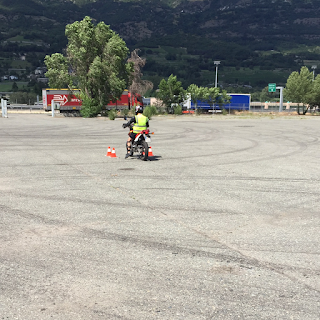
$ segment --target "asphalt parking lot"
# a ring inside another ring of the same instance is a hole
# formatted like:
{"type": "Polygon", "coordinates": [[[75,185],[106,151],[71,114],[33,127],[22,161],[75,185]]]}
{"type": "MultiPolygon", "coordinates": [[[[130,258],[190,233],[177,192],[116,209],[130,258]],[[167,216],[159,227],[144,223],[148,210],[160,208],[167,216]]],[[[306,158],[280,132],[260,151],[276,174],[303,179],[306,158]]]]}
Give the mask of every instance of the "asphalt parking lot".
{"type": "Polygon", "coordinates": [[[42,320],[113,319],[137,320],[152,319],[196,320],[201,319],[286,319],[316,320],[320,318],[320,117],[293,118],[205,116],[154,117],[151,121],[153,158],[145,162],[134,158],[124,160],[127,131],[121,127],[123,120],[93,119],[52,117],[48,114],[9,114],[8,118],[0,118],[0,319],[42,320]],[[106,157],[108,146],[115,149],[117,158],[106,157]]]}

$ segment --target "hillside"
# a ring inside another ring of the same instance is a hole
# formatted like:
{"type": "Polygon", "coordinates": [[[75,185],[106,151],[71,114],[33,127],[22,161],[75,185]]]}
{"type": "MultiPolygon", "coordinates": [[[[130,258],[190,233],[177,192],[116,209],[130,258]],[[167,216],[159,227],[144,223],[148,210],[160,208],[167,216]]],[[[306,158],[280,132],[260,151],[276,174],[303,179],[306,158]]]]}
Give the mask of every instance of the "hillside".
{"type": "Polygon", "coordinates": [[[62,51],[66,44],[64,33],[65,25],[81,19],[88,15],[97,21],[103,21],[122,36],[130,49],[141,48],[140,54],[148,58],[144,73],[145,77],[151,80],[157,85],[161,78],[167,77],[172,73],[178,76],[185,86],[191,83],[207,85],[214,81],[215,68],[214,60],[220,60],[219,73],[219,83],[225,87],[232,86],[237,90],[248,90],[265,87],[268,82],[284,83],[292,70],[298,70],[301,65],[320,65],[320,0],[268,0],[214,0],[210,1],[164,0],[160,1],[146,0],[117,1],[107,0],[94,1],[86,0],[63,1],[57,0],[0,0],[0,27],[1,35],[0,72],[1,76],[8,73],[10,68],[23,69],[27,72],[41,65],[44,55],[62,51]],[[19,60],[20,56],[25,56],[25,61],[19,60]]]}

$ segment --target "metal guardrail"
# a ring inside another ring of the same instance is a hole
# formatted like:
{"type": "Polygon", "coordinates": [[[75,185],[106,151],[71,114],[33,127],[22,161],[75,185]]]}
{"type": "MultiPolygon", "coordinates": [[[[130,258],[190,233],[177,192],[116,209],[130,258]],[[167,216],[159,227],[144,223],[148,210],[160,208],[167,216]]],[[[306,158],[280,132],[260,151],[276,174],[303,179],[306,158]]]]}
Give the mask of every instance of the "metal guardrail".
{"type": "Polygon", "coordinates": [[[11,110],[41,110],[43,109],[43,105],[42,104],[36,105],[19,104],[8,104],[7,107],[8,111],[11,110]]]}

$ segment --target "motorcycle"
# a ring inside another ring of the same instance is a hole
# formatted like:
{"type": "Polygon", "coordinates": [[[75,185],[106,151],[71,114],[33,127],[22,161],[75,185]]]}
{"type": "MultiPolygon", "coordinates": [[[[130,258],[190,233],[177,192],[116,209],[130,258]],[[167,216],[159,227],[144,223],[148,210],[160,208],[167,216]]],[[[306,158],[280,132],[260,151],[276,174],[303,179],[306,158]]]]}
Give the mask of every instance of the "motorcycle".
{"type": "Polygon", "coordinates": [[[145,161],[148,160],[148,153],[149,149],[148,144],[151,140],[150,134],[154,134],[154,132],[150,132],[150,131],[151,130],[147,129],[136,134],[135,138],[132,142],[131,145],[131,149],[130,156],[133,156],[134,152],[138,154],[138,158],[145,161]]]}

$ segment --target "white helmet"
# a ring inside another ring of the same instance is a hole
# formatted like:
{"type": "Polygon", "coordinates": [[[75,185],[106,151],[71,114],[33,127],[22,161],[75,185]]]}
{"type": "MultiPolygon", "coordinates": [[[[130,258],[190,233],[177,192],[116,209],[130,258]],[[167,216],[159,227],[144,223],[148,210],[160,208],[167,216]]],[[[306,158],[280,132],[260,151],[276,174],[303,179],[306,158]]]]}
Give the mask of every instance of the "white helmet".
{"type": "Polygon", "coordinates": [[[139,105],[135,107],[135,112],[136,114],[141,113],[143,113],[143,107],[139,105]]]}

